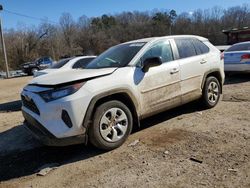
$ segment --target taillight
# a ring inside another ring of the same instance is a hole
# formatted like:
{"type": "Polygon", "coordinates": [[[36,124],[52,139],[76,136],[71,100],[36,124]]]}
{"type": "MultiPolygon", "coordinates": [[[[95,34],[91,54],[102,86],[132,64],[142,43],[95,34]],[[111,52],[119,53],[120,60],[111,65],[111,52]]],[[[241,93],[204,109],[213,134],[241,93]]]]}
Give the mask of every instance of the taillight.
{"type": "Polygon", "coordinates": [[[250,54],[245,54],[241,56],[241,59],[243,60],[247,59],[250,59],[250,54]]]}

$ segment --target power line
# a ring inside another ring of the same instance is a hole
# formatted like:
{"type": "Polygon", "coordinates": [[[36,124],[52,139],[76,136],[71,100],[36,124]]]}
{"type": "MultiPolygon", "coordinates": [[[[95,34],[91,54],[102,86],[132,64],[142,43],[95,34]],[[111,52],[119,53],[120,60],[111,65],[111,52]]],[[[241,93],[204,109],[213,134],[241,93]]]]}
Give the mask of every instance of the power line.
{"type": "Polygon", "coordinates": [[[45,19],[40,18],[27,15],[19,13],[5,9],[2,10],[7,13],[12,14],[19,16],[24,17],[35,20],[44,21],[51,22],[49,23],[57,24],[57,22],[52,21],[45,19]]]}

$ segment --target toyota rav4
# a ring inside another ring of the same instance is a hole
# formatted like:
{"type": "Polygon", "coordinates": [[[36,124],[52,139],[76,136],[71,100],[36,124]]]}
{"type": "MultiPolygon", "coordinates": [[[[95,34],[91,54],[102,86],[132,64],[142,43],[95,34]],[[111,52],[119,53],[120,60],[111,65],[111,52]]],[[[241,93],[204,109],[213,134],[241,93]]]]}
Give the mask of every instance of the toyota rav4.
{"type": "Polygon", "coordinates": [[[123,144],[131,132],[133,126],[139,126],[140,120],[147,117],[155,114],[184,104],[198,99],[208,108],[214,107],[218,102],[222,91],[222,87],[224,80],[224,70],[223,63],[220,58],[220,51],[211,44],[207,39],[197,36],[183,35],[181,36],[172,36],[149,38],[132,41],[128,42],[112,47],[100,55],[83,69],[70,70],[41,76],[33,79],[23,90],[21,94],[22,102],[22,110],[25,120],[24,124],[33,134],[37,138],[47,145],[52,145],[61,146],[82,143],[87,143],[88,139],[95,146],[102,149],[109,150],[116,148],[123,144]]]}

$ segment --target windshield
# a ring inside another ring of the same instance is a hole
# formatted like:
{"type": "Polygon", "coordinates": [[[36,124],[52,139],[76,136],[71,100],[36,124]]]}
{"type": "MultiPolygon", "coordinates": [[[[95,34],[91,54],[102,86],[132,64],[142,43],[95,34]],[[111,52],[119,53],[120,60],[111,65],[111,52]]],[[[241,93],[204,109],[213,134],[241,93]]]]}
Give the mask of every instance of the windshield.
{"type": "Polygon", "coordinates": [[[66,63],[72,59],[73,58],[65,58],[67,59],[62,59],[58,61],[58,62],[51,66],[51,69],[56,69],[60,68],[66,64],[66,63]]]}
{"type": "Polygon", "coordinates": [[[111,48],[104,52],[91,62],[84,68],[88,69],[97,69],[101,68],[118,67],[123,67],[127,65],[140,50],[145,44],[146,43],[140,42],[136,43],[133,43],[123,44],[112,47],[111,48]]]}

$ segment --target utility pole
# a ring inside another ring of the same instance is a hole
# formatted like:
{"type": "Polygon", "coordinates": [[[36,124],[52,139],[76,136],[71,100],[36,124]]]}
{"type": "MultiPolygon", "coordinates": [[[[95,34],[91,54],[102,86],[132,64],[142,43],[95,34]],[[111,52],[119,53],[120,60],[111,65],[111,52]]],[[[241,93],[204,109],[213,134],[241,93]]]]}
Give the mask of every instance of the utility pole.
{"type": "MultiPolygon", "coordinates": [[[[1,39],[2,47],[3,52],[5,61],[6,73],[6,78],[9,78],[10,77],[9,72],[7,57],[5,45],[3,33],[2,26],[2,20],[0,17],[0,35],[1,39]]],[[[3,7],[1,4],[0,6],[0,11],[4,10],[3,9],[3,7]]]]}

